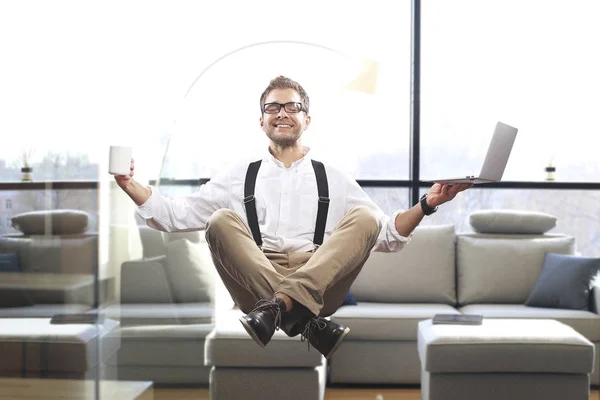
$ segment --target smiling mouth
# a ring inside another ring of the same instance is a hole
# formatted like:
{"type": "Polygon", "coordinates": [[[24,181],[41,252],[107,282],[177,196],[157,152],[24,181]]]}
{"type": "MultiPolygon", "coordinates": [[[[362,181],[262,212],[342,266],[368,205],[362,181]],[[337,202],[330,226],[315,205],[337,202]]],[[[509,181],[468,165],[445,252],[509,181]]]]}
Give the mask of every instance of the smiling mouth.
{"type": "Polygon", "coordinates": [[[276,124],[275,127],[280,128],[291,128],[292,126],[288,124],[276,124]]]}

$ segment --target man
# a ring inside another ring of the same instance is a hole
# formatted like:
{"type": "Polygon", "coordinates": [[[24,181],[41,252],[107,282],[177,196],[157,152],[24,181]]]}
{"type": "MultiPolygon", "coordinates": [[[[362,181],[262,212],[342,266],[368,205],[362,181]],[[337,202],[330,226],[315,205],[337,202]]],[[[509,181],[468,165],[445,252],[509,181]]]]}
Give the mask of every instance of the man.
{"type": "Polygon", "coordinates": [[[272,80],[260,98],[261,113],[260,124],[270,141],[268,151],[260,162],[242,164],[214,177],[196,193],[190,196],[172,199],[161,197],[156,188],[142,186],[133,179],[134,164],[132,159],[130,175],[114,177],[118,184],[139,206],[137,210],[150,227],[164,231],[206,230],[206,237],[218,272],[236,304],[246,314],[240,320],[247,331],[260,346],[266,346],[277,328],[292,336],[300,335],[329,359],[341,343],[350,329],[325,319],[338,309],[372,250],[385,252],[398,251],[409,241],[413,231],[424,216],[472,185],[433,185],[419,203],[407,211],[398,211],[391,217],[384,215],[354,180],[338,170],[310,159],[309,149],[301,144],[302,133],[310,126],[309,99],[304,89],[294,80],[281,76],[272,80]]]}

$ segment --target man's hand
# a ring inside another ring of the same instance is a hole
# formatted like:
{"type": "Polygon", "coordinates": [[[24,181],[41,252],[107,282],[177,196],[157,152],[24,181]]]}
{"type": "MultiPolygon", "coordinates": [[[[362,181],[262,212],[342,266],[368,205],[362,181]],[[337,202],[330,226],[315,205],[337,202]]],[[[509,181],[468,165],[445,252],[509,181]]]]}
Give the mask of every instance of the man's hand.
{"type": "Polygon", "coordinates": [[[132,157],[130,164],[130,173],[127,175],[114,175],[115,180],[119,187],[120,187],[124,190],[125,190],[131,181],[132,176],[133,178],[134,172],[134,160],[132,157]]]}
{"type": "Polygon", "coordinates": [[[455,198],[458,193],[463,191],[473,186],[474,185],[470,183],[452,184],[443,184],[435,183],[430,189],[427,196],[427,203],[431,208],[436,207],[449,201],[455,198]]]}

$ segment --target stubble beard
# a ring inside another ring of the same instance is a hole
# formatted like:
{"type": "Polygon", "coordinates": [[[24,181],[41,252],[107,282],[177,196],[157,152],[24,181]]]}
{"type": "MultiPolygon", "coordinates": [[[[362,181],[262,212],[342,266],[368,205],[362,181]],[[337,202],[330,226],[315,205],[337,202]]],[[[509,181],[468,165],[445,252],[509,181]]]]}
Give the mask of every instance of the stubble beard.
{"type": "Polygon", "coordinates": [[[275,131],[276,128],[271,126],[265,130],[265,132],[270,140],[280,147],[284,148],[293,147],[300,138],[302,134],[302,128],[296,125],[293,130],[287,134],[276,134],[275,131]]]}

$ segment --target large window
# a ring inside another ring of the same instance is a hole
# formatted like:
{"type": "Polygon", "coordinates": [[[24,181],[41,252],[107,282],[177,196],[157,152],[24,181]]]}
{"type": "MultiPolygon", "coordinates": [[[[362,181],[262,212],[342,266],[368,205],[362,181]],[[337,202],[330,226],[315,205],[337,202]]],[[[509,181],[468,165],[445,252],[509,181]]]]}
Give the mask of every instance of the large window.
{"type": "Polygon", "coordinates": [[[306,133],[304,141],[324,158],[361,178],[405,179],[408,175],[410,56],[410,2],[364,1],[306,1],[300,6],[241,1],[177,3],[128,1],[103,3],[101,7],[84,2],[62,0],[51,2],[3,2],[0,8],[0,36],[19,39],[2,42],[3,73],[0,77],[1,131],[12,138],[0,148],[0,159],[6,160],[7,174],[2,180],[19,180],[24,145],[34,144],[34,180],[107,179],[106,169],[108,145],[133,145],[138,178],[155,180],[161,170],[164,176],[179,179],[209,177],[223,163],[266,147],[264,135],[260,130],[258,99],[271,78],[285,73],[305,86],[312,100],[313,125],[306,133]],[[87,156],[87,163],[97,167],[91,177],[87,168],[63,170],[60,176],[46,172],[52,166],[42,165],[47,154],[66,154],[66,150],[87,156]],[[163,157],[169,137],[173,138],[164,168],[163,157]],[[197,77],[188,99],[181,101],[197,77]],[[199,73],[211,65],[206,74],[198,78],[199,73]]]}
{"type": "Polygon", "coordinates": [[[595,146],[590,146],[590,140],[600,135],[600,126],[597,122],[597,112],[600,108],[600,59],[597,55],[600,37],[600,2],[592,0],[558,1],[529,0],[524,1],[487,0],[430,0],[422,2],[421,117],[421,177],[426,178],[478,174],[495,125],[498,120],[520,128],[503,180],[515,181],[540,181],[546,178],[545,167],[551,162],[556,168],[556,180],[564,182],[597,182],[600,178],[600,164],[595,146]]]}
{"type": "Polygon", "coordinates": [[[236,46],[224,46],[221,56],[207,60],[208,67],[199,73],[176,114],[176,122],[170,133],[170,143],[161,177],[184,179],[211,176],[229,164],[245,159],[259,158],[265,154],[268,142],[259,125],[260,112],[259,97],[272,78],[282,74],[298,81],[306,90],[310,98],[311,125],[303,134],[303,144],[312,148],[312,158],[325,160],[363,179],[404,179],[408,178],[409,142],[410,39],[410,1],[393,3],[377,1],[366,7],[358,7],[356,3],[345,3],[335,10],[336,28],[323,24],[321,13],[308,14],[302,24],[311,29],[283,30],[284,35],[256,35],[250,32],[236,46]]]}

